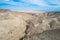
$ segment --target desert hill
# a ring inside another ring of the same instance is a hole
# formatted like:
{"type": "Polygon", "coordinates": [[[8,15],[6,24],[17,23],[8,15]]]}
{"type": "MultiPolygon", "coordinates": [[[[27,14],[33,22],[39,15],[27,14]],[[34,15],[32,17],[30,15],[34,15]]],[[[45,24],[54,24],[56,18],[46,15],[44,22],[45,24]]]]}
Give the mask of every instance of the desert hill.
{"type": "MultiPolygon", "coordinates": [[[[0,9],[0,40],[20,40],[18,39],[23,40],[37,40],[36,37],[38,40],[42,40],[43,39],[39,39],[40,38],[44,36],[43,35],[45,35],[45,34],[44,32],[49,30],[51,30],[48,32],[52,31],[53,31],[54,34],[54,31],[52,30],[56,30],[59,32],[57,32],[55,36],[57,35],[57,34],[60,35],[60,34],[57,33],[59,33],[60,27],[60,13],[58,12],[37,12],[31,11],[33,12],[29,11],[15,11],[3,9],[0,9]],[[40,36],[38,37],[38,35],[41,35],[43,36],[40,36]],[[43,34],[40,34],[41,33],[43,34]]],[[[60,36],[55,37],[57,38],[60,38],[60,36]]],[[[47,33],[46,35],[50,34],[49,33],[47,32],[48,34],[47,33]]],[[[51,35],[51,33],[50,35],[54,37],[54,35],[51,35]]],[[[54,40],[52,39],[50,37],[50,39],[49,40],[51,39],[51,40],[54,40]]],[[[45,38],[44,40],[46,40],[45,38]]],[[[60,39],[59,39],[59,40],[60,40],[60,39]]]]}

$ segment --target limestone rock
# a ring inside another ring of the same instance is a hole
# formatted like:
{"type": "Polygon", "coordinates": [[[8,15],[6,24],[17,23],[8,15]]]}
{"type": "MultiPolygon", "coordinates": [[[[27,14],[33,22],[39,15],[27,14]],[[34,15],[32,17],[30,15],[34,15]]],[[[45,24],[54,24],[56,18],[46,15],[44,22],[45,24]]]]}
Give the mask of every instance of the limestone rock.
{"type": "Polygon", "coordinates": [[[2,10],[0,10],[0,40],[19,40],[19,39],[22,39],[22,40],[47,40],[47,38],[48,38],[48,40],[55,40],[54,38],[55,38],[54,35],[56,36],[57,39],[56,40],[60,40],[59,38],[60,38],[60,13],[59,12],[48,12],[48,13],[43,13],[43,12],[42,13],[26,13],[26,12],[17,12],[18,11],[4,10],[2,11],[2,10]],[[53,33],[56,33],[56,35],[55,34],[53,35],[53,33]],[[59,37],[57,36],[56,35],[59,35],[59,37]],[[48,31],[48,30],[51,30],[51,31],[48,31]],[[54,37],[54,38],[51,38],[51,37],[54,37]],[[52,33],[52,35],[50,33],[52,33]],[[46,37],[49,36],[49,37],[46,37]],[[48,35],[46,36],[46,35],[48,35]],[[47,31],[47,32],[46,31],[47,31]],[[56,32],[55,32],[56,31],[56,32]],[[51,36],[50,36],[51,35],[51,36]],[[44,36],[44,37],[43,36],[44,36]],[[43,38],[42,37],[43,37],[43,38]],[[57,37],[58,37],[58,38],[57,37]]]}
{"type": "Polygon", "coordinates": [[[60,40],[60,29],[54,29],[56,30],[45,31],[41,33],[34,35],[30,37],[26,37],[22,40],[60,40]]]}
{"type": "Polygon", "coordinates": [[[26,30],[28,36],[31,36],[38,33],[42,33],[43,31],[56,29],[60,29],[60,13],[42,13],[34,15],[37,16],[33,19],[28,20],[27,24],[28,23],[27,27],[28,26],[27,32],[26,30]]]}
{"type": "Polygon", "coordinates": [[[25,35],[26,25],[27,25],[25,21],[23,19],[19,19],[19,18],[10,13],[8,13],[4,12],[6,13],[0,12],[0,40],[18,40],[24,36],[25,35]]]}

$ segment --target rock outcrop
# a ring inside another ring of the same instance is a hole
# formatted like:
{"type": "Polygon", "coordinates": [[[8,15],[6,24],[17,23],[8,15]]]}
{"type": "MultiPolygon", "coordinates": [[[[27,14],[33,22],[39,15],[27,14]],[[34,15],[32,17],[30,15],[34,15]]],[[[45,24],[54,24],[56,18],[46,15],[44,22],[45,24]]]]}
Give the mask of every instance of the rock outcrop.
{"type": "Polygon", "coordinates": [[[28,20],[27,24],[28,23],[27,35],[31,36],[32,35],[39,33],[43,33],[41,32],[48,30],[60,29],[60,13],[39,13],[41,14],[37,14],[33,15],[36,17],[34,19],[28,20]]]}
{"type": "MultiPolygon", "coordinates": [[[[20,39],[20,40],[46,40],[45,37],[47,35],[47,36],[49,35],[50,36],[51,35],[52,37],[54,37],[54,35],[49,34],[49,32],[51,33],[52,32],[52,34],[54,33],[56,33],[56,35],[59,35],[60,32],[59,31],[60,31],[60,13],[59,12],[57,13],[57,12],[48,12],[48,13],[43,13],[42,11],[41,13],[27,13],[27,12],[17,12],[17,11],[10,11],[10,10],[0,10],[0,40],[19,40],[20,39]],[[46,32],[47,34],[45,35],[45,31],[48,31],[48,32],[46,32]],[[43,39],[39,39],[44,36],[44,38],[43,39]],[[49,31],[49,30],[51,30],[49,31]],[[40,35],[42,35],[40,36],[40,35]],[[56,30],[57,30],[57,31],[56,30]],[[50,31],[51,31],[51,32],[50,31]],[[55,32],[56,31],[56,32],[55,32]],[[39,37],[39,38],[38,38],[39,37]]],[[[60,40],[59,38],[60,38],[60,36],[59,37],[58,36],[55,37],[60,40]],[[58,37],[58,38],[57,37],[58,37]]],[[[50,38],[50,37],[49,40],[55,40],[50,38]]],[[[47,38],[47,37],[46,37],[47,38]]]]}
{"type": "Polygon", "coordinates": [[[60,40],[60,29],[54,29],[56,30],[45,31],[41,33],[34,35],[33,36],[24,38],[24,40],[60,40]]]}
{"type": "Polygon", "coordinates": [[[4,12],[0,12],[0,40],[18,40],[25,35],[26,26],[27,24],[24,20],[17,17],[13,15],[13,13],[4,12]]]}

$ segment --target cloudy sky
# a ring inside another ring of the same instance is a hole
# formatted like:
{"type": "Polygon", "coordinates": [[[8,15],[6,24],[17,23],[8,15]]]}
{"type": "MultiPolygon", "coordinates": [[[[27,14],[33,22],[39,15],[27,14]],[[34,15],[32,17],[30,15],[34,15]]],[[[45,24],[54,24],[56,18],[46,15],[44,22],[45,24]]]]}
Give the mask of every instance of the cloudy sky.
{"type": "Polygon", "coordinates": [[[59,7],[60,9],[60,0],[0,0],[0,7],[1,9],[5,9],[18,10],[31,10],[44,11],[60,11],[59,7]]]}

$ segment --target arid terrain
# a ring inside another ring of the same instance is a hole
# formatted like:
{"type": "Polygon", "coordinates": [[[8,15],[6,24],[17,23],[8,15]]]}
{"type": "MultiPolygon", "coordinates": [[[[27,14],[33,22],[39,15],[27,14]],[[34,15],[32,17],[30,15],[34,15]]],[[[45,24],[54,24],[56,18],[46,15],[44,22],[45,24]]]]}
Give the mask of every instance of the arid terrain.
{"type": "Polygon", "coordinates": [[[40,12],[30,11],[24,12],[26,11],[14,11],[8,10],[0,9],[0,40],[60,40],[60,12],[40,12]]]}

